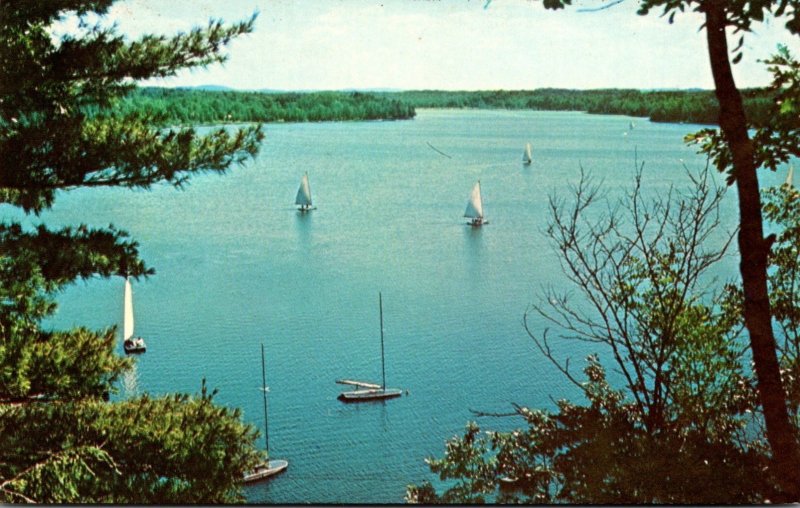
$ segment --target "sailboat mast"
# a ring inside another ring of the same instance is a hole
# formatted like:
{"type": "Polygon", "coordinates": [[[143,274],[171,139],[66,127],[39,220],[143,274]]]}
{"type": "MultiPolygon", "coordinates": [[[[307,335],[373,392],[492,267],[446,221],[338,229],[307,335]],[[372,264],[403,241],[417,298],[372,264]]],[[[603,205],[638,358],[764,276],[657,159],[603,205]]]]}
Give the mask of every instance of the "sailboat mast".
{"type": "Polygon", "coordinates": [[[380,324],[381,346],[382,372],[382,389],[386,390],[385,389],[386,385],[385,380],[385,374],[384,351],[384,333],[383,326],[382,303],[382,297],[379,291],[379,302],[380,324]]]}
{"type": "Polygon", "coordinates": [[[265,371],[265,360],[264,345],[262,342],[261,347],[262,371],[262,389],[264,409],[264,418],[265,440],[265,445],[268,456],[269,452],[269,447],[268,424],[268,420],[267,415],[268,411],[267,400],[267,391],[265,371]]]}

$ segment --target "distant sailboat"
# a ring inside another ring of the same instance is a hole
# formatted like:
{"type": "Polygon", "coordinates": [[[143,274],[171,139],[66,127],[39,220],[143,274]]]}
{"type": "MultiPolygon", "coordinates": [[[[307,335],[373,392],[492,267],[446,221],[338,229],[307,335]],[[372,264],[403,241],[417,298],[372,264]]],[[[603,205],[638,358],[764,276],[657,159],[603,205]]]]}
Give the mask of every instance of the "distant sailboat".
{"type": "Polygon", "coordinates": [[[632,121],[630,121],[629,124],[629,130],[633,130],[635,126],[634,122],[632,121]]]}
{"type": "Polygon", "coordinates": [[[346,379],[336,380],[336,383],[341,384],[354,386],[355,390],[341,392],[338,399],[344,402],[360,402],[398,397],[402,395],[402,390],[398,389],[387,389],[385,377],[384,344],[383,324],[382,301],[381,293],[379,293],[380,328],[381,344],[382,380],[382,384],[380,385],[373,383],[357,381],[346,379]]]}
{"type": "Polygon", "coordinates": [[[306,172],[302,178],[296,197],[295,204],[299,206],[298,210],[302,212],[313,210],[312,205],[312,199],[308,175],[306,172]]]}
{"type": "Polygon", "coordinates": [[[785,185],[791,188],[793,187],[793,166],[789,166],[787,177],[785,181],[785,185]]]}
{"type": "Polygon", "coordinates": [[[129,277],[126,276],[124,290],[123,327],[123,344],[126,354],[142,353],[146,351],[146,346],[144,340],[140,337],[134,337],[134,323],[133,302],[132,289],[129,277]]]}
{"type": "Polygon", "coordinates": [[[489,222],[484,220],[484,216],[480,186],[480,181],[477,181],[472,190],[465,210],[464,217],[471,219],[469,224],[473,226],[481,226],[482,224],[486,224],[489,222]]]}
{"type": "Polygon", "coordinates": [[[264,409],[264,425],[265,447],[267,457],[267,461],[259,464],[251,471],[245,473],[243,481],[246,483],[251,483],[259,481],[281,472],[285,470],[288,466],[288,461],[280,459],[272,460],[269,459],[268,409],[267,400],[267,396],[268,388],[266,384],[264,346],[262,342],[261,348],[262,368],[262,389],[264,409]]]}
{"type": "Polygon", "coordinates": [[[523,159],[523,163],[526,164],[530,164],[532,161],[532,151],[530,143],[526,143],[524,150],[523,159]]]}

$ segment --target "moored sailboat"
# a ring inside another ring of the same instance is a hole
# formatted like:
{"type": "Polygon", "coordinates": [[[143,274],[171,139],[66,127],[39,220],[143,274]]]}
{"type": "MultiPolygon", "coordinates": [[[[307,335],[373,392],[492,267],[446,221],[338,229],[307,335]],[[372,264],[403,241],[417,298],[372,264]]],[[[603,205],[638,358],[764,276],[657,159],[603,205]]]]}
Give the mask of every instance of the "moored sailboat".
{"type": "Polygon", "coordinates": [[[126,354],[136,354],[146,352],[146,345],[144,339],[140,337],[134,337],[134,324],[133,301],[132,289],[129,277],[126,276],[124,290],[123,315],[123,346],[126,354]]]}
{"type": "Polygon", "coordinates": [[[480,181],[477,181],[472,190],[463,216],[470,219],[469,225],[477,227],[489,223],[484,218],[482,199],[481,194],[480,181]]]}
{"type": "Polygon", "coordinates": [[[298,210],[302,212],[313,210],[315,207],[312,206],[312,198],[309,180],[307,172],[303,175],[296,197],[295,204],[299,206],[298,210]]]}
{"type": "Polygon", "coordinates": [[[382,307],[382,297],[379,292],[380,333],[381,341],[382,385],[374,383],[345,379],[335,380],[339,384],[350,385],[356,387],[353,390],[340,393],[338,399],[344,402],[360,402],[386,399],[402,396],[402,389],[386,389],[384,346],[383,318],[382,307]]]}
{"type": "Polygon", "coordinates": [[[264,346],[262,343],[261,347],[262,369],[262,386],[261,388],[263,396],[265,449],[267,460],[258,464],[254,469],[245,473],[243,480],[246,483],[251,483],[259,481],[284,471],[288,466],[288,461],[281,459],[269,459],[269,444],[268,421],[268,411],[267,396],[268,388],[266,384],[264,346]]]}

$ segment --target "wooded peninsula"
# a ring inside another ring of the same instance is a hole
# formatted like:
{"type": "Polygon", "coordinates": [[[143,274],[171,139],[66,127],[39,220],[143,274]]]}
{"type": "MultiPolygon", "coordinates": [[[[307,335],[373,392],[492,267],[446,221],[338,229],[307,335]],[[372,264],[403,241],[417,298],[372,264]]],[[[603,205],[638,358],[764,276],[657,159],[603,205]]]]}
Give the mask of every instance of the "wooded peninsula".
{"type": "MultiPolygon", "coordinates": [[[[560,111],[583,111],[594,114],[614,114],[645,117],[655,122],[717,124],[718,107],[714,92],[703,90],[647,91],[627,89],[578,90],[556,89],[541,89],[529,91],[439,91],[435,90],[376,92],[342,91],[310,92],[263,92],[193,89],[139,88],[121,102],[119,108],[123,114],[136,112],[155,116],[164,124],[245,122],[299,122],[409,119],[415,117],[415,108],[461,108],[560,111]]],[[[756,127],[765,123],[774,100],[772,91],[763,88],[742,90],[747,115],[756,127]]]]}

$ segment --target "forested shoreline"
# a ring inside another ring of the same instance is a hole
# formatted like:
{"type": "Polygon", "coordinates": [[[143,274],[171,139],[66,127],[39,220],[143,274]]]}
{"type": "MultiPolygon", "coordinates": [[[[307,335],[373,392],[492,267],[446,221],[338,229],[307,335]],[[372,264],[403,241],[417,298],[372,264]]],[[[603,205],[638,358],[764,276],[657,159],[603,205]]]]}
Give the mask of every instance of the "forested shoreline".
{"type": "Polygon", "coordinates": [[[356,92],[273,93],[234,91],[213,91],[197,89],[139,88],[119,103],[117,110],[122,114],[139,113],[154,115],[160,122],[170,124],[222,123],[229,122],[300,122],[411,119],[415,114],[413,106],[393,98],[376,94],[356,92]]]}
{"type": "MultiPolygon", "coordinates": [[[[716,124],[719,112],[718,104],[713,91],[701,90],[648,91],[628,89],[573,90],[565,89],[538,89],[527,91],[441,91],[433,90],[394,92],[385,95],[420,108],[462,108],[561,111],[583,111],[593,114],[616,114],[641,117],[646,117],[655,122],[716,124]]],[[[742,91],[748,115],[755,125],[762,125],[767,119],[774,95],[767,89],[751,89],[742,91]]]]}
{"type": "MultiPolygon", "coordinates": [[[[647,91],[628,89],[581,90],[551,89],[508,91],[446,91],[434,90],[383,92],[334,91],[316,92],[256,92],[147,87],[137,89],[117,105],[123,115],[134,112],[153,115],[166,124],[245,122],[299,122],[412,119],[418,108],[460,108],[557,111],[583,111],[593,114],[615,114],[644,117],[656,122],[717,124],[718,106],[713,92],[704,90],[647,91]]],[[[769,89],[750,89],[742,91],[748,116],[755,126],[764,126],[774,99],[769,89]]]]}

